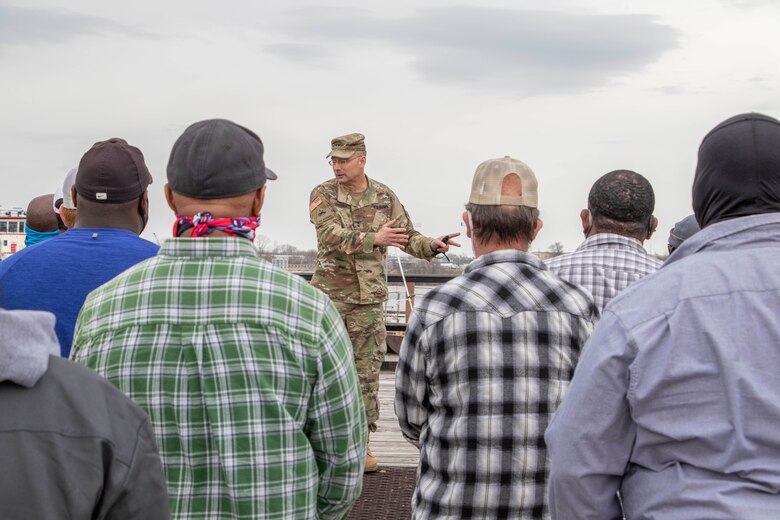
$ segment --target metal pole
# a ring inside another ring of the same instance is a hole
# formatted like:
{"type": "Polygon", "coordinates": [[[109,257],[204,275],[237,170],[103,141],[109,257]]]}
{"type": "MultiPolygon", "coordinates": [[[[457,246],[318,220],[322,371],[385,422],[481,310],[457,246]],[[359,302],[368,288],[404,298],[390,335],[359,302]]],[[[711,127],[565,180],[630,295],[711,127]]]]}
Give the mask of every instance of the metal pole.
{"type": "Polygon", "coordinates": [[[402,265],[400,254],[398,248],[394,248],[395,250],[396,257],[403,283],[407,300],[410,306],[412,305],[412,298],[410,294],[404,271],[402,265]]]}

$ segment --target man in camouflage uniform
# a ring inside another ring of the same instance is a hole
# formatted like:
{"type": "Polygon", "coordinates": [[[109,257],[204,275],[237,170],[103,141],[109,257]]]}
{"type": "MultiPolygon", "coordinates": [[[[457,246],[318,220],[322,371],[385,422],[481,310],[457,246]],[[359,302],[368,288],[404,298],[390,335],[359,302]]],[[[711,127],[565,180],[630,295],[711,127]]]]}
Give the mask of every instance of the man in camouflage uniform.
{"type": "MultiPolygon", "coordinates": [[[[330,156],[335,178],[319,185],[312,191],[310,199],[310,220],[315,225],[318,243],[317,263],[311,283],[329,295],[345,322],[351,341],[370,431],[375,431],[379,413],[378,393],[380,368],[386,352],[386,331],[384,321],[383,303],[388,297],[385,274],[385,254],[388,246],[395,246],[416,257],[429,260],[437,253],[448,251],[450,245],[460,244],[445,241],[460,234],[455,233],[434,238],[424,236],[414,229],[410,217],[397,197],[387,186],[367,177],[365,173],[366,151],[363,134],[354,133],[332,139],[330,156]]],[[[377,470],[377,462],[368,448],[365,472],[377,470]]]]}

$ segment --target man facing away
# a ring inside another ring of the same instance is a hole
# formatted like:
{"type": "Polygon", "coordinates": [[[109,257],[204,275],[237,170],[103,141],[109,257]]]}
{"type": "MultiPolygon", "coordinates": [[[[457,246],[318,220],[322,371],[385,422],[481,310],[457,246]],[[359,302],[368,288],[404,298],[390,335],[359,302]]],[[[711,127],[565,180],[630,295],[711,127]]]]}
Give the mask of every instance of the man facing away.
{"type": "Polygon", "coordinates": [[[644,176],[629,170],[615,170],[604,175],[593,184],[588,197],[588,208],[581,211],[580,216],[585,241],[573,252],[546,261],[548,268],[563,279],[582,286],[591,292],[600,311],[618,293],[637,280],[657,270],[662,262],[646,253],[643,247],[643,240],[651,238],[657,226],[657,220],[653,215],[655,199],[652,187],[644,176]]]}
{"type": "MultiPolygon", "coordinates": [[[[383,304],[388,298],[385,269],[387,247],[395,246],[416,257],[429,260],[437,253],[448,252],[449,245],[460,246],[448,240],[460,234],[455,233],[434,238],[426,237],[414,229],[411,219],[398,198],[387,186],[367,177],[365,172],[366,150],[363,134],[354,133],[332,139],[331,144],[330,161],[335,177],[315,187],[310,196],[310,220],[316,229],[318,249],[316,265],[311,284],[327,294],[334,303],[346,325],[352,345],[364,403],[369,429],[375,431],[379,413],[379,372],[387,350],[383,304]]],[[[365,472],[377,471],[377,462],[367,445],[365,472]]]]}
{"type": "Polygon", "coordinates": [[[53,194],[47,194],[38,196],[32,199],[28,205],[26,214],[25,229],[25,247],[33,245],[58,236],[60,232],[56,215],[51,203],[53,194]]]}
{"type": "Polygon", "coordinates": [[[506,157],[483,162],[476,170],[469,200],[463,218],[477,258],[455,279],[426,293],[418,302],[407,328],[396,373],[395,409],[403,435],[421,449],[417,483],[412,502],[414,519],[509,518],[548,518],[545,490],[548,468],[542,435],[571,380],[583,344],[591,331],[597,312],[589,293],[551,274],[539,259],[526,251],[542,226],[537,207],[537,180],[531,169],[521,161],[506,157]]]}
{"type": "Polygon", "coordinates": [[[700,227],[696,219],[695,215],[690,215],[676,223],[674,227],[670,230],[667,248],[670,255],[687,239],[700,230],[700,227]]]}
{"type": "MultiPolygon", "coordinates": [[[[71,193],[74,203],[78,208],[75,227],[62,234],[44,242],[25,248],[0,264],[0,286],[2,292],[0,304],[7,309],[46,310],[56,315],[56,330],[63,358],[69,355],[76,318],[88,293],[131,266],[156,254],[158,246],[139,237],[146,224],[148,216],[147,186],[153,181],[140,150],[117,137],[106,141],[98,142],[84,154],[79,165],[75,183],[71,193]]],[[[52,212],[52,195],[48,195],[46,202],[47,211],[52,212]]]]}
{"type": "Polygon", "coordinates": [[[125,272],[90,295],[79,318],[73,349],[74,359],[96,370],[143,407],[152,421],[167,477],[172,517],[183,519],[337,519],[345,517],[361,492],[366,425],[348,337],[338,314],[327,297],[304,280],[257,257],[252,243],[266,192],[266,180],[277,176],[265,168],[263,143],[255,133],[230,121],[215,118],[190,125],[174,144],[167,169],[166,200],[176,215],[174,238],[164,242],[158,255],[125,272]]]}
{"type": "Polygon", "coordinates": [[[62,185],[56,191],[53,198],[53,204],[54,210],[58,217],[58,222],[61,231],[75,227],[76,212],[76,208],[73,201],[73,189],[77,172],[77,168],[72,168],[66,175],[62,185]]]}
{"type": "Polygon", "coordinates": [[[169,519],[164,474],[149,420],[140,408],[110,384],[92,371],[60,358],[60,347],[54,331],[55,318],[50,312],[0,309],[0,458],[0,515],[5,520],[21,520],[51,518],[118,520],[169,519]]]}
{"type": "Polygon", "coordinates": [[[634,284],[610,303],[584,350],[571,387],[546,434],[551,457],[549,499],[554,519],[619,519],[622,511],[615,493],[620,490],[626,518],[666,519],[776,519],[780,510],[780,321],[780,185],[780,121],[758,114],[744,114],[727,119],[709,132],[701,143],[693,186],[693,209],[701,230],[683,242],[658,272],[634,284]]]}

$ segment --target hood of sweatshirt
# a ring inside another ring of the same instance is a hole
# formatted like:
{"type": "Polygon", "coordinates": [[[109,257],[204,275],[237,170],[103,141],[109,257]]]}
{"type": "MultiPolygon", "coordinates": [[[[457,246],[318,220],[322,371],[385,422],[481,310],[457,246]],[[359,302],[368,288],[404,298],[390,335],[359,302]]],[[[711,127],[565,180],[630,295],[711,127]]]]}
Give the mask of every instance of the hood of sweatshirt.
{"type": "Polygon", "coordinates": [[[780,121],[758,113],[749,113],[732,117],[719,124],[705,136],[699,148],[697,165],[693,186],[693,208],[698,222],[702,228],[713,223],[744,216],[780,212],[780,121]]]}
{"type": "Polygon", "coordinates": [[[59,356],[60,349],[54,328],[56,319],[52,313],[40,311],[18,310],[8,310],[0,309],[0,382],[10,381],[28,388],[34,386],[47,370],[50,355],[59,356]]]}

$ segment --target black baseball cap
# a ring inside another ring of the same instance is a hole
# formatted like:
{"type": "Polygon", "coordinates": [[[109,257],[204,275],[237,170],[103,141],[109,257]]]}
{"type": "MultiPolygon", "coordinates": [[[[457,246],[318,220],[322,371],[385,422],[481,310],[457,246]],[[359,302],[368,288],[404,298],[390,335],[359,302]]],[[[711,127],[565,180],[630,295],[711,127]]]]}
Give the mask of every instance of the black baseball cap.
{"type": "Polygon", "coordinates": [[[141,197],[152,182],[152,177],[146,165],[141,151],[120,138],[112,138],[105,141],[97,142],[84,154],[79,164],[75,182],[76,189],[79,197],[103,203],[115,203],[128,202],[141,197]]]}
{"type": "Polygon", "coordinates": [[[278,176],[264,165],[264,148],[261,139],[251,130],[225,119],[212,119],[198,122],[189,126],[173,145],[167,168],[168,185],[176,193],[198,199],[208,199],[232,197],[258,190],[268,180],[275,180],[278,176]]]}

